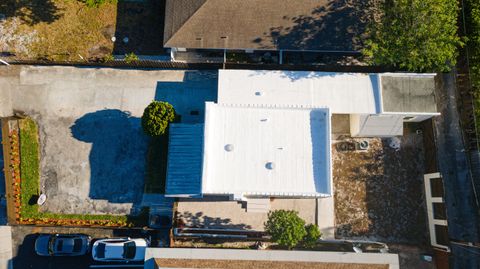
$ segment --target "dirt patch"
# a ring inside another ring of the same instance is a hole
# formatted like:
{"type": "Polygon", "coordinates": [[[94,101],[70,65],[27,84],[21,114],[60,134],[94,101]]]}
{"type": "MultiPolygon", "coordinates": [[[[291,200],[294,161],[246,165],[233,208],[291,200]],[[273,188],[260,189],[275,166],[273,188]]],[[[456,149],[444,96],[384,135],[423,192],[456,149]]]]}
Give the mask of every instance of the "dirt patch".
{"type": "Polygon", "coordinates": [[[54,0],[7,0],[0,4],[0,13],[5,14],[5,19],[0,24],[0,44],[7,44],[0,47],[0,52],[12,54],[18,59],[31,59],[44,58],[54,60],[82,60],[94,57],[101,57],[112,52],[113,44],[110,36],[102,34],[102,30],[115,25],[117,5],[113,3],[107,3],[98,8],[89,8],[80,1],[54,0]],[[94,47],[105,48],[100,51],[94,47]]]}
{"type": "Polygon", "coordinates": [[[388,242],[398,242],[419,244],[426,242],[428,236],[426,224],[423,184],[424,163],[423,144],[422,136],[414,133],[405,135],[401,139],[401,147],[398,151],[390,148],[388,139],[360,139],[356,141],[365,140],[369,142],[369,149],[365,151],[353,150],[338,150],[339,143],[355,141],[349,138],[334,144],[333,155],[333,177],[335,193],[336,236],[342,238],[351,238],[360,237],[388,242]]]}
{"type": "Polygon", "coordinates": [[[158,266],[172,268],[219,268],[226,269],[230,268],[241,269],[253,268],[264,269],[285,269],[289,268],[306,269],[357,269],[386,269],[390,266],[386,265],[362,264],[364,265],[349,263],[326,263],[310,262],[288,261],[276,261],[240,260],[235,261],[229,260],[217,260],[195,259],[155,259],[158,266]]]}

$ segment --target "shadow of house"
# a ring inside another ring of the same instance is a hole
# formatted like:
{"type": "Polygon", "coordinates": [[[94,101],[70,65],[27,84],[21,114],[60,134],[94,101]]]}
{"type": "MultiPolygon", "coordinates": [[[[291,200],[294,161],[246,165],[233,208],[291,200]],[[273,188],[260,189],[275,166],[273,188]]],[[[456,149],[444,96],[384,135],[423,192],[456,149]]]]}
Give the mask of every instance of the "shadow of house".
{"type": "Polygon", "coordinates": [[[12,261],[15,267],[13,268],[30,268],[32,262],[31,260],[33,255],[35,255],[33,258],[37,259],[45,259],[47,258],[37,256],[34,254],[32,250],[34,250],[35,241],[37,237],[38,236],[34,234],[30,234],[25,236],[22,243],[18,247],[18,249],[15,256],[13,257],[12,261]]]}
{"type": "Polygon", "coordinates": [[[218,86],[217,82],[218,72],[216,71],[208,72],[204,71],[200,72],[196,71],[186,71],[183,80],[178,82],[157,82],[155,96],[155,100],[160,101],[165,101],[173,105],[177,114],[181,116],[181,123],[200,123],[204,122],[205,108],[205,102],[217,102],[217,91],[218,86]]]}
{"type": "Polygon", "coordinates": [[[252,227],[249,225],[242,223],[232,223],[231,219],[227,218],[213,217],[208,216],[203,214],[203,212],[192,213],[188,211],[182,212],[176,212],[176,218],[179,222],[183,222],[186,227],[197,228],[214,228],[229,229],[233,229],[250,230],[252,227]]]}
{"type": "Polygon", "coordinates": [[[165,0],[157,0],[127,1],[119,1],[117,5],[117,11],[115,35],[116,39],[114,45],[113,54],[125,54],[133,52],[138,55],[156,55],[165,54],[166,52],[163,46],[164,17],[165,9],[165,0]],[[124,37],[128,37],[128,42],[124,42],[124,37]]]}
{"type": "Polygon", "coordinates": [[[375,1],[367,0],[344,0],[334,1],[330,0],[328,4],[322,5],[312,10],[311,15],[301,15],[292,17],[284,15],[283,19],[292,23],[292,26],[278,26],[270,28],[270,32],[265,33],[251,41],[262,46],[269,47],[269,40],[275,40],[279,48],[295,48],[301,50],[353,51],[357,51],[362,48],[367,26],[373,20],[376,10],[375,1]]]}
{"type": "Polygon", "coordinates": [[[89,156],[90,166],[90,189],[89,196],[93,199],[104,199],[114,203],[139,203],[143,194],[145,165],[145,156],[147,149],[147,138],[143,133],[141,126],[140,118],[131,117],[128,113],[119,110],[109,109],[86,114],[77,120],[71,128],[71,131],[74,138],[92,144],[91,151],[89,156]]]}
{"type": "MultiPolygon", "coordinates": [[[[422,138],[411,134],[402,138],[402,147],[398,152],[389,147],[389,140],[382,140],[384,155],[382,159],[383,172],[383,176],[374,176],[366,180],[366,200],[369,216],[371,223],[369,230],[374,232],[376,236],[378,236],[392,242],[428,245],[429,240],[428,235],[424,187],[423,183],[424,163],[423,145],[422,138]]],[[[366,170],[369,170],[376,165],[371,163],[370,166],[366,166],[366,170]]]]}
{"type": "Polygon", "coordinates": [[[59,9],[52,0],[2,0],[0,3],[0,13],[4,14],[6,18],[13,17],[17,17],[27,24],[34,25],[42,22],[47,23],[51,23],[57,20],[62,16],[60,7],[59,9]]]}

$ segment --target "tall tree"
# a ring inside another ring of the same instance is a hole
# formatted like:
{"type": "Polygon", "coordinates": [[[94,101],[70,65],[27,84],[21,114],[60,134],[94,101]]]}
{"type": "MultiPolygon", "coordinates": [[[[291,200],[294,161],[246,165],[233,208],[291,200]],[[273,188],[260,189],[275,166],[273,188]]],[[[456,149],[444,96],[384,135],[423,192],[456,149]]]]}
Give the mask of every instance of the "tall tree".
{"type": "Polygon", "coordinates": [[[458,54],[457,48],[464,45],[461,39],[457,34],[457,20],[459,9],[457,0],[386,0],[383,5],[383,13],[380,20],[370,26],[370,37],[363,52],[373,64],[391,66],[412,71],[428,72],[437,71],[449,71],[451,67],[455,65],[458,54]]]}

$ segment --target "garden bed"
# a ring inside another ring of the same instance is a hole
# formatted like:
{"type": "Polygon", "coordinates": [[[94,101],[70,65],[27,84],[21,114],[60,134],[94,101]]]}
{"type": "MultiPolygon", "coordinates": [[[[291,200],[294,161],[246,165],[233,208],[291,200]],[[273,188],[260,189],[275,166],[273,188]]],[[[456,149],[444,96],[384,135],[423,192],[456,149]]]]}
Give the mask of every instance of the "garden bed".
{"type": "Polygon", "coordinates": [[[167,165],[168,151],[168,134],[158,137],[154,137],[150,138],[146,160],[147,161],[146,165],[145,188],[144,193],[154,193],[163,194],[165,193],[167,165]]]}
{"type": "Polygon", "coordinates": [[[77,226],[91,226],[122,227],[145,226],[148,218],[148,210],[144,210],[137,216],[103,215],[58,214],[47,212],[41,212],[36,202],[40,194],[40,189],[39,182],[40,178],[39,167],[39,144],[38,129],[36,123],[27,117],[26,119],[14,120],[9,131],[10,155],[10,167],[13,180],[13,192],[15,208],[15,220],[20,224],[54,225],[77,226]]]}

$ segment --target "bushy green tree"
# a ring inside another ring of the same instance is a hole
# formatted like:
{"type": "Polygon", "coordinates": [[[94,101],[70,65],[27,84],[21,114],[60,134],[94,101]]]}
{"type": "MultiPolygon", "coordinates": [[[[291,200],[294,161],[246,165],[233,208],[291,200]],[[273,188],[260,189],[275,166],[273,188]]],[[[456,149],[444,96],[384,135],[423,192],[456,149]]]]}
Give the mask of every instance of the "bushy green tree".
{"type": "Polygon", "coordinates": [[[163,135],[166,131],[168,127],[169,123],[173,122],[175,118],[175,111],[172,105],[166,102],[154,101],[146,107],[142,116],[141,122],[144,132],[148,135],[153,137],[163,135]]]}
{"type": "Polygon", "coordinates": [[[322,234],[319,229],[319,227],[315,224],[309,224],[305,227],[306,233],[306,234],[304,237],[302,242],[305,247],[307,248],[311,248],[315,247],[316,244],[320,238],[322,234]]]}
{"type": "Polygon", "coordinates": [[[268,212],[268,221],[264,224],[265,230],[271,236],[272,240],[279,244],[281,246],[287,247],[289,249],[295,247],[304,237],[307,233],[305,229],[305,221],[298,216],[298,212],[290,210],[277,210],[268,212]]]}
{"type": "Polygon", "coordinates": [[[382,7],[383,13],[380,20],[370,26],[370,37],[366,42],[366,46],[362,53],[374,64],[391,66],[412,71],[449,71],[451,66],[455,65],[458,54],[457,48],[464,45],[461,39],[457,34],[457,19],[459,10],[458,1],[452,0],[386,0],[382,7]]]}

